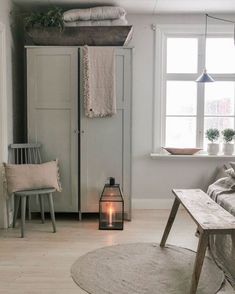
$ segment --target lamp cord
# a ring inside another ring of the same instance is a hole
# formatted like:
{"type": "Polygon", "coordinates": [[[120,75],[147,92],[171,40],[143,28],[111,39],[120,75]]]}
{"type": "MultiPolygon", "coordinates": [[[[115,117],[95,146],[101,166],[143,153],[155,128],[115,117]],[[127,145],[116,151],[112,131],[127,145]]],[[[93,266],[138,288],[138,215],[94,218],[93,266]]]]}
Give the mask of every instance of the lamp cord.
{"type": "Polygon", "coordinates": [[[209,15],[210,14],[206,14],[207,17],[218,20],[231,23],[235,24],[235,21],[229,20],[222,18],[217,17],[209,15]]]}
{"type": "Polygon", "coordinates": [[[205,22],[205,44],[206,42],[207,37],[207,33],[208,19],[208,14],[206,14],[205,17],[206,17],[205,22]]]}
{"type": "Polygon", "coordinates": [[[234,35],[233,33],[234,37],[233,35],[234,39],[234,46],[235,44],[235,21],[230,20],[222,18],[217,17],[207,14],[206,13],[206,18],[205,33],[205,40],[206,42],[207,32],[207,22],[208,18],[209,18],[225,22],[230,23],[232,23],[234,26],[234,35]]]}

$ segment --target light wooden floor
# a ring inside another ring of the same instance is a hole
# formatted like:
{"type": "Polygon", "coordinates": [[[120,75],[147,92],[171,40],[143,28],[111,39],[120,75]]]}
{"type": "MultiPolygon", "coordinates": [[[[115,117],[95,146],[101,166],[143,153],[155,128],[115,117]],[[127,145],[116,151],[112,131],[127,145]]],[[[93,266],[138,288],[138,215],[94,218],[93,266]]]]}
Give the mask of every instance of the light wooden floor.
{"type": "MultiPolygon", "coordinates": [[[[44,225],[40,223],[40,220],[33,220],[26,223],[26,237],[23,239],[19,238],[20,233],[18,229],[0,230],[0,294],[11,294],[78,294],[85,293],[72,280],[70,276],[70,267],[77,258],[87,252],[104,246],[132,242],[159,242],[165,226],[169,211],[163,210],[141,210],[133,212],[133,222],[126,222],[124,231],[98,231],[98,221],[94,219],[90,219],[79,222],[71,219],[57,220],[57,233],[53,234],[50,221],[48,219],[44,225]]],[[[193,222],[184,210],[180,210],[178,214],[167,243],[189,248],[196,250],[197,240],[194,234],[196,228],[193,222]]],[[[220,293],[235,293],[228,291],[220,293]]]]}

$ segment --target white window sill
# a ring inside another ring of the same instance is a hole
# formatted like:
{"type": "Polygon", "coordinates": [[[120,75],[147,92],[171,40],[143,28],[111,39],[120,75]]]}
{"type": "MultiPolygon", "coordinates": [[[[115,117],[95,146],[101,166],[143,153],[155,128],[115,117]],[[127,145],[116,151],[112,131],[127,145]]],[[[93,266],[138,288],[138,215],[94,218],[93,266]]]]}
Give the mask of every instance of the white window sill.
{"type": "Polygon", "coordinates": [[[165,158],[167,159],[172,158],[204,158],[225,159],[233,159],[235,158],[235,154],[233,155],[222,155],[224,154],[213,155],[203,154],[201,153],[193,155],[175,155],[160,153],[151,153],[150,156],[152,159],[165,158]]]}

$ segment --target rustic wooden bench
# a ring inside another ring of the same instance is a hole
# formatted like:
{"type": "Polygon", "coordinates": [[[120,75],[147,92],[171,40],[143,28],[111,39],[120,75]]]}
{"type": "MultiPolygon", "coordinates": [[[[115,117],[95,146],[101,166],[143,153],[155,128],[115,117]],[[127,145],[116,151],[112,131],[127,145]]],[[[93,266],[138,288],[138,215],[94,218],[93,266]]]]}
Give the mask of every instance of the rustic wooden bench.
{"type": "Polygon", "coordinates": [[[162,247],[164,247],[176,215],[180,204],[182,204],[186,210],[190,215],[198,227],[200,234],[194,266],[191,284],[190,294],[196,293],[199,280],[204,259],[209,239],[209,235],[214,234],[230,234],[235,231],[235,217],[225,210],[214,201],[205,193],[199,189],[174,189],[172,193],[176,196],[174,202],[160,245],[162,247]]]}

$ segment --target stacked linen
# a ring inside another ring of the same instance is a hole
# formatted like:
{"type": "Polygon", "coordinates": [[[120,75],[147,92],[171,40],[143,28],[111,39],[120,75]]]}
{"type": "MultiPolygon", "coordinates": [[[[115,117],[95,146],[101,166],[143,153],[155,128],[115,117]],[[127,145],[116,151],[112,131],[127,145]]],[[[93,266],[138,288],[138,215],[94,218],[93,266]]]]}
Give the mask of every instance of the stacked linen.
{"type": "Polygon", "coordinates": [[[63,17],[65,27],[87,26],[114,26],[127,25],[128,23],[126,19],[126,12],[123,8],[119,7],[108,6],[104,6],[102,7],[98,7],[83,9],[74,9],[64,12],[63,17]]]}

